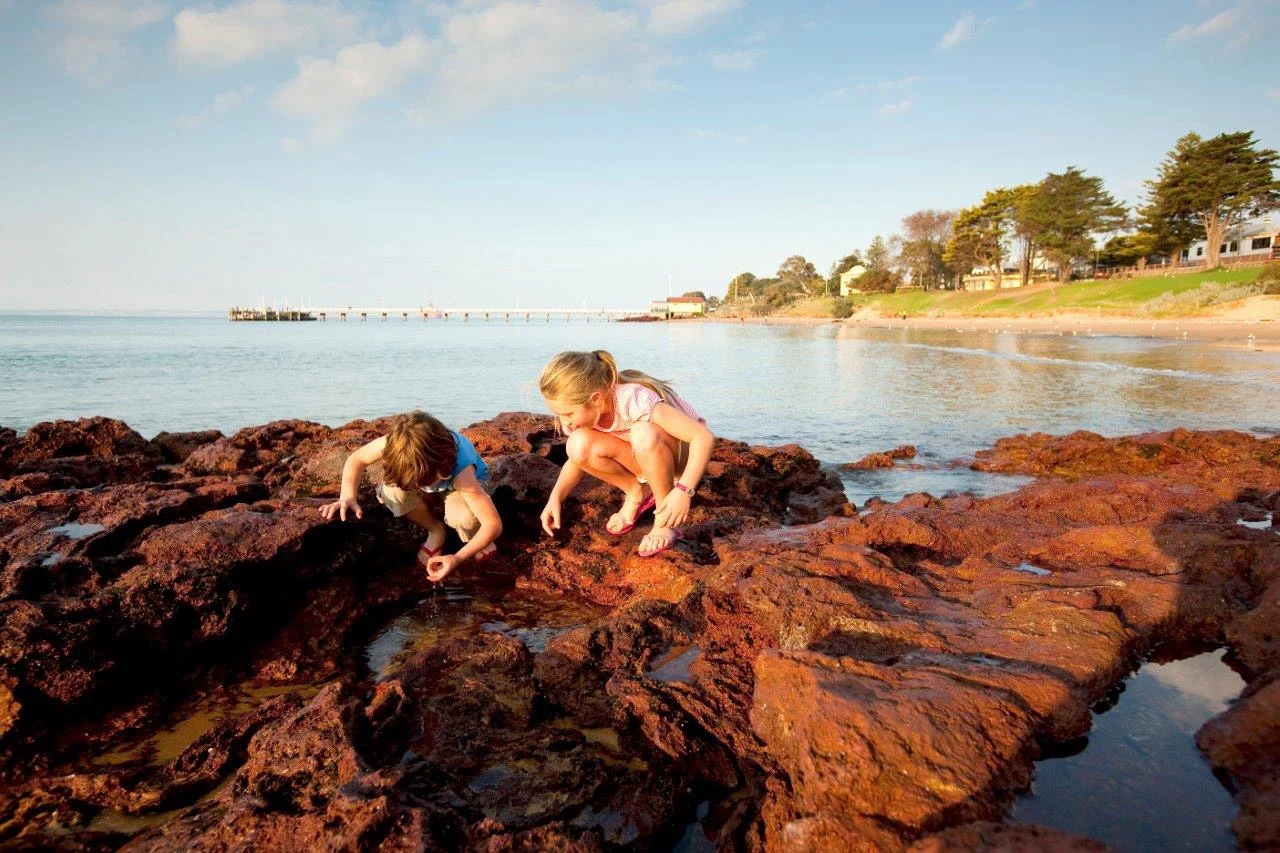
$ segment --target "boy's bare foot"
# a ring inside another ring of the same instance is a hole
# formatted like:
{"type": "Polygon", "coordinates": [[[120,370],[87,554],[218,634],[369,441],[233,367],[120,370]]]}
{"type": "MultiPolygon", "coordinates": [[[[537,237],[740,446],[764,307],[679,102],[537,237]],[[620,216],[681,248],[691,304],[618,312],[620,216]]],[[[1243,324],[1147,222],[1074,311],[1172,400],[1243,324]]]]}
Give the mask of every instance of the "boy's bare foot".
{"type": "Polygon", "coordinates": [[[637,550],[638,555],[644,557],[654,556],[673,547],[680,537],[678,529],[667,527],[654,527],[642,538],[637,550]]]}
{"type": "Polygon", "coordinates": [[[627,493],[621,508],[608,519],[605,526],[607,531],[614,535],[621,535],[627,533],[634,527],[639,515],[643,512],[648,492],[643,484],[637,483],[635,490],[627,493]]]}

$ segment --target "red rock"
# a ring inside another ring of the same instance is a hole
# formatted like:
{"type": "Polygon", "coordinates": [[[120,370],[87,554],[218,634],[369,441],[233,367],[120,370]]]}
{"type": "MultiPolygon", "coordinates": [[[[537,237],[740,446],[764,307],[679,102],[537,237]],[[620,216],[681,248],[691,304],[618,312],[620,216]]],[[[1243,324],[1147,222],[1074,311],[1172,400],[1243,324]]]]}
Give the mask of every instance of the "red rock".
{"type": "Polygon", "coordinates": [[[914,445],[902,445],[892,450],[869,454],[856,462],[846,463],[840,467],[845,470],[857,470],[883,468],[890,468],[894,466],[897,460],[914,458],[918,453],[914,445]]]}
{"type": "MultiPolygon", "coordinates": [[[[1272,680],[1264,686],[1250,688],[1245,695],[1223,714],[1207,722],[1196,735],[1197,743],[1214,766],[1228,772],[1236,783],[1240,810],[1232,826],[1242,849],[1274,849],[1280,846],[1280,680],[1272,680]]],[[[1280,674],[1272,670],[1272,678],[1280,674]]]]}
{"type": "Polygon", "coordinates": [[[957,827],[922,839],[908,847],[910,853],[967,853],[972,850],[987,853],[1019,853],[1023,851],[1042,851],[1046,853],[1073,853],[1077,851],[1107,851],[1113,848],[1089,838],[1049,828],[1026,824],[1008,824],[980,822],[957,827]]]}
{"type": "Polygon", "coordinates": [[[500,414],[492,419],[473,424],[461,431],[473,444],[480,455],[487,460],[509,455],[530,454],[546,457],[558,453],[557,462],[563,462],[563,446],[565,438],[559,431],[552,416],[523,412],[509,412],[500,414]]]}
{"type": "Polygon", "coordinates": [[[203,430],[199,431],[172,433],[165,431],[156,435],[151,441],[160,449],[166,462],[175,463],[180,463],[184,461],[197,449],[225,437],[220,430],[203,430]]]}
{"type": "Polygon", "coordinates": [[[122,421],[101,417],[95,417],[69,421],[62,420],[39,423],[31,427],[23,437],[20,445],[12,451],[9,460],[15,466],[52,459],[71,457],[87,457],[105,459],[121,456],[138,456],[158,464],[160,457],[158,449],[122,421]]]}

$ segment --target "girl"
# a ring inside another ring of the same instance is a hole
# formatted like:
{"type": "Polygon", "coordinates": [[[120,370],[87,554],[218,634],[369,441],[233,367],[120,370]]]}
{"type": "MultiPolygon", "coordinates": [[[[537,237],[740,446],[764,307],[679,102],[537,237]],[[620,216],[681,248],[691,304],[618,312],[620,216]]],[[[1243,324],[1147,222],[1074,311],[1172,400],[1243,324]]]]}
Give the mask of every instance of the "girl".
{"type": "Polygon", "coordinates": [[[692,496],[710,458],[714,438],[702,417],[666,384],[634,369],[619,372],[612,356],[607,351],[564,352],[554,357],[541,374],[540,391],[567,436],[567,460],[540,517],[548,536],[560,527],[562,502],[586,473],[620,489],[625,496],[621,507],[606,523],[606,531],[618,537],[630,531],[644,512],[656,505],[653,529],[640,541],[638,555],[648,557],[671,548],[680,536],[676,528],[687,520],[692,496]]]}

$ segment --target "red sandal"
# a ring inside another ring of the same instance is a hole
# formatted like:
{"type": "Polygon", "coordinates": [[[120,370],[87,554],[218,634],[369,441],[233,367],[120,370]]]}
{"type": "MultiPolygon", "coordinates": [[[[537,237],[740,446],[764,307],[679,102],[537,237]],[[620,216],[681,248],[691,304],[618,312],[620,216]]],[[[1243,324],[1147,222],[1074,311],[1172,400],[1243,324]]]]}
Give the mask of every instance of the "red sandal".
{"type": "Polygon", "coordinates": [[[605,529],[607,533],[616,537],[620,537],[625,535],[635,528],[636,524],[644,513],[656,506],[656,497],[651,493],[649,497],[641,504],[635,515],[630,523],[620,530],[616,531],[609,529],[606,522],[605,529]]]}

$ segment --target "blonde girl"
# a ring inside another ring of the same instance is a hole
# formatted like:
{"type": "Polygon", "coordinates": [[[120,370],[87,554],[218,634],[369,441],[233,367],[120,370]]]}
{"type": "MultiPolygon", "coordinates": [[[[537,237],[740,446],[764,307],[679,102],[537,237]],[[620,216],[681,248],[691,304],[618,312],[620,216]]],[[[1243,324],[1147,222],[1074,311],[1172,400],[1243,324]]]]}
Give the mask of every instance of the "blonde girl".
{"type": "Polygon", "coordinates": [[[703,418],[665,383],[636,370],[619,371],[613,357],[607,351],[563,352],[552,359],[542,372],[539,390],[567,436],[567,460],[541,514],[542,527],[549,536],[560,528],[562,501],[587,473],[621,490],[624,496],[621,508],[608,519],[604,529],[618,537],[630,531],[644,512],[655,506],[654,526],[639,544],[638,555],[651,556],[671,548],[679,538],[678,527],[688,519],[691,499],[709,461],[714,439],[703,418]]]}

